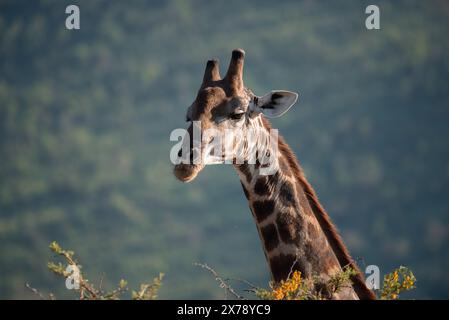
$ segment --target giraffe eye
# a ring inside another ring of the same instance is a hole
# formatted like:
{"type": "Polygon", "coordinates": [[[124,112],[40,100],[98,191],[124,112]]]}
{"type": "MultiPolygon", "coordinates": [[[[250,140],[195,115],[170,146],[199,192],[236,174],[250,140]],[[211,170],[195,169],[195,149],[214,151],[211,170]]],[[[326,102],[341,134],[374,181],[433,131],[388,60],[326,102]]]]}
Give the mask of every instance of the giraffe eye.
{"type": "Polygon", "coordinates": [[[230,115],[230,117],[231,119],[236,120],[240,120],[243,116],[246,113],[244,112],[237,112],[230,115]]]}

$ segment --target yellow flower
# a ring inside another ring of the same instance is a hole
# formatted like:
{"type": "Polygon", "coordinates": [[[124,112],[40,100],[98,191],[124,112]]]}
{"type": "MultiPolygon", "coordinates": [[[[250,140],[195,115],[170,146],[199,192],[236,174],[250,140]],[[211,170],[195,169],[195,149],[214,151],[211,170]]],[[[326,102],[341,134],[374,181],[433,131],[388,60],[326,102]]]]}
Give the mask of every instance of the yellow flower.
{"type": "Polygon", "coordinates": [[[293,274],[292,279],[293,280],[297,282],[299,282],[301,279],[301,273],[299,271],[295,271],[293,274]]]}
{"type": "Polygon", "coordinates": [[[393,279],[396,283],[398,280],[398,273],[396,270],[393,275],[393,279]]]}
{"type": "Polygon", "coordinates": [[[278,288],[273,290],[273,295],[274,299],[278,300],[285,299],[289,299],[295,296],[300,285],[301,281],[301,274],[299,271],[295,271],[292,275],[291,278],[286,281],[282,281],[279,286],[278,288]]]}
{"type": "Polygon", "coordinates": [[[274,299],[277,300],[282,300],[284,297],[284,292],[283,294],[282,290],[278,290],[280,289],[276,290],[273,293],[274,299]]]}

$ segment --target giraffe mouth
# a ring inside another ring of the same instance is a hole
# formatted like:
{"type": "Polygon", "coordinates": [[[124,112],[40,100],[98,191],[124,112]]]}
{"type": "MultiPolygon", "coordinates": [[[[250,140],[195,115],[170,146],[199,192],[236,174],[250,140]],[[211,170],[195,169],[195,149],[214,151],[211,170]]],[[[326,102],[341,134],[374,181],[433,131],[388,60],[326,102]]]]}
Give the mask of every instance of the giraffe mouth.
{"type": "Polygon", "coordinates": [[[174,174],[177,179],[181,181],[186,183],[191,181],[195,179],[198,174],[201,170],[203,166],[191,164],[179,164],[174,166],[174,174]]]}

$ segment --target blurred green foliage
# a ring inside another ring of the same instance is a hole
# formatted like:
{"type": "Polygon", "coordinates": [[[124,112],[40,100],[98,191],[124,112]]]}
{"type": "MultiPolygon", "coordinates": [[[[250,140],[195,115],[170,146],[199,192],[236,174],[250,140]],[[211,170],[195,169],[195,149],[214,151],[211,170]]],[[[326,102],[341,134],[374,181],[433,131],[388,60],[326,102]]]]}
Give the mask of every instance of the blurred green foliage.
{"type": "Polygon", "coordinates": [[[24,283],[54,292],[58,297],[70,296],[62,282],[46,272],[47,243],[55,239],[65,247],[76,248],[81,260],[90,262],[84,271],[99,278],[105,270],[109,288],[125,275],[132,288],[143,278],[163,271],[166,275],[160,298],[222,298],[222,293],[207,276],[192,264],[203,260],[230,275],[262,286],[270,280],[258,237],[235,173],[230,166],[207,167],[197,180],[187,186],[176,181],[171,173],[169,132],[175,128],[184,127],[185,110],[195,97],[207,58],[219,57],[224,70],[232,48],[243,47],[246,51],[245,83],[259,96],[272,89],[286,89],[301,92],[300,101],[286,116],[273,122],[299,157],[322,202],[341,231],[354,257],[363,264],[376,264],[384,271],[405,263],[421,281],[410,297],[437,298],[449,297],[449,193],[449,91],[449,43],[446,36],[449,25],[449,4],[444,1],[376,1],[381,10],[381,31],[367,31],[364,26],[366,1],[188,1],[46,1],[0,0],[0,298],[35,298],[24,283]],[[81,30],[65,30],[65,6],[76,3],[81,9],[81,30]]]}

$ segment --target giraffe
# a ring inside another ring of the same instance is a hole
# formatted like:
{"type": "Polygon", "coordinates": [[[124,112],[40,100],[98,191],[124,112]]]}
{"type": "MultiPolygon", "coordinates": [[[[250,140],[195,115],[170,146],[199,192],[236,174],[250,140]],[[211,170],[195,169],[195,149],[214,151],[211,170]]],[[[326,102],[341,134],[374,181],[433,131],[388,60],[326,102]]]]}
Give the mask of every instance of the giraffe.
{"type": "MultiPolygon", "coordinates": [[[[186,139],[187,161],[179,161],[174,168],[174,175],[183,182],[191,182],[207,164],[205,159],[212,154],[214,139],[210,139],[204,132],[212,129],[219,132],[234,133],[234,138],[227,142],[233,152],[221,156],[221,160],[231,161],[237,172],[260,236],[264,252],[273,280],[279,282],[288,278],[292,271],[299,270],[306,280],[317,276],[322,282],[317,283],[314,289],[328,299],[374,299],[375,295],[365,284],[362,274],[350,256],[342,240],[327,213],[321,205],[314,190],[307,180],[297,158],[281,136],[277,136],[277,144],[267,138],[272,129],[267,118],[273,118],[283,115],[297,101],[298,93],[278,89],[259,97],[253,94],[243,83],[243,71],[245,52],[241,49],[234,49],[225,78],[221,78],[218,60],[214,59],[207,62],[202,83],[195,100],[187,110],[186,121],[190,123],[186,135],[191,137],[196,123],[201,123],[201,136],[199,145],[195,146],[193,139],[186,139]],[[342,270],[346,265],[356,270],[356,275],[352,277],[352,286],[345,288],[337,293],[330,292],[325,283],[333,275],[342,270]],[[247,138],[249,132],[257,132],[255,140],[247,138]],[[267,167],[271,167],[270,173],[263,172],[267,167]],[[256,161],[250,156],[256,153],[256,161]],[[260,152],[265,157],[260,160],[260,152]]],[[[177,155],[179,160],[185,154],[182,148],[177,155]]]]}

